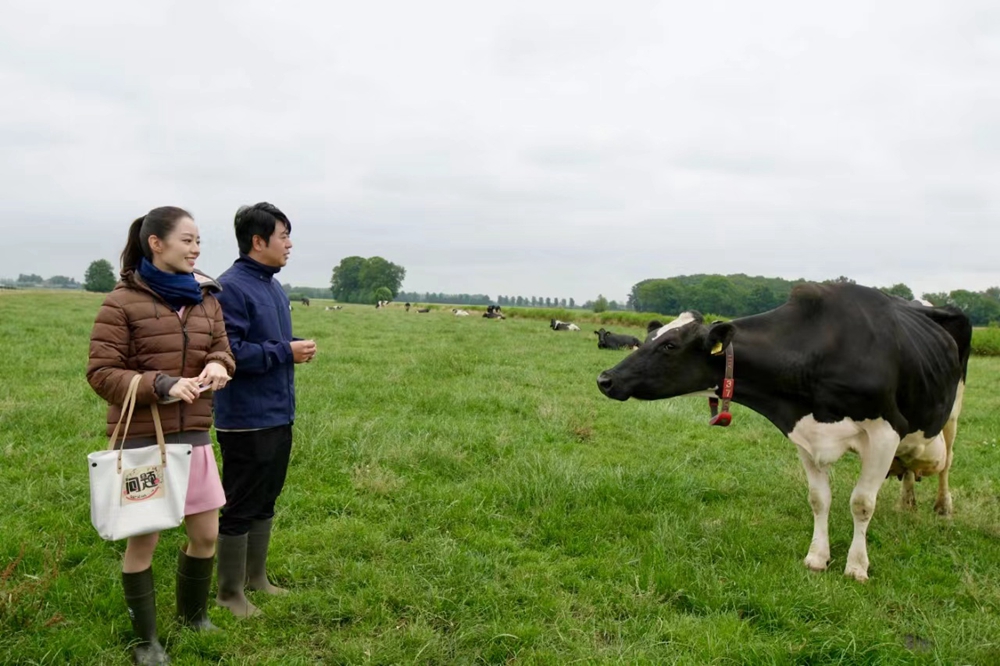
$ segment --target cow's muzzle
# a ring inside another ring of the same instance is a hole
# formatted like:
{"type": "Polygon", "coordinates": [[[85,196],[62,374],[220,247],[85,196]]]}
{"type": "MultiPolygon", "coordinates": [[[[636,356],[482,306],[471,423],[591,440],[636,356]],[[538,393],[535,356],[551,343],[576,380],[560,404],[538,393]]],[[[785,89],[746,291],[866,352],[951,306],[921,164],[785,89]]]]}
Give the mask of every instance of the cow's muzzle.
{"type": "Polygon", "coordinates": [[[619,386],[616,385],[612,376],[606,372],[602,372],[597,379],[597,384],[600,391],[606,396],[613,399],[621,401],[627,400],[629,396],[622,391],[619,386]]]}

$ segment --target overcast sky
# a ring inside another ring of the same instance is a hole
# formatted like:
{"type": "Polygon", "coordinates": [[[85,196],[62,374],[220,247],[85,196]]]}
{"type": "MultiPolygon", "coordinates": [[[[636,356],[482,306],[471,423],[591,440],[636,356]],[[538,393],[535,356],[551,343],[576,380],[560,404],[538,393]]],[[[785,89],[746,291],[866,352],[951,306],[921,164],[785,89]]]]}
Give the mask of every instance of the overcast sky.
{"type": "Polygon", "coordinates": [[[680,2],[510,1],[285,2],[80,2],[0,0],[0,218],[8,248],[0,278],[25,272],[82,277],[91,260],[105,257],[117,267],[129,221],[162,204],[190,209],[203,234],[202,270],[217,275],[237,256],[231,220],[238,205],[267,199],[292,219],[295,248],[281,281],[323,287],[341,257],[377,254],[406,267],[405,290],[622,299],[639,279],[697,273],[743,273],[820,280],[845,275],[869,285],[907,282],[917,293],[1000,285],[1000,5],[994,1],[680,2]]]}

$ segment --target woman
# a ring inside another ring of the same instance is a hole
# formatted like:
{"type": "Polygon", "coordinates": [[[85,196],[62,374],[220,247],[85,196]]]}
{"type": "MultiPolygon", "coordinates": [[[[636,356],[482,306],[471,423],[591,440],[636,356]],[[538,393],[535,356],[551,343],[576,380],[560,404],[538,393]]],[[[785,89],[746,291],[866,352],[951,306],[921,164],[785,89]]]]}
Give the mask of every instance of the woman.
{"type": "MultiPolygon", "coordinates": [[[[131,448],[156,444],[151,404],[157,401],[166,443],[191,443],[193,450],[184,518],[188,542],[179,555],[176,590],[178,617],[197,630],[215,630],[206,613],[218,528],[218,509],[226,503],[211,444],[212,408],[211,391],[225,387],[236,367],[228,342],[221,307],[213,294],[220,286],[193,268],[200,253],[198,229],[190,214],[179,208],[161,207],[132,222],[123,254],[121,280],[100,307],[91,336],[87,377],[94,391],[109,403],[107,432],[109,437],[119,416],[130,381],[138,372],[142,377],[137,393],[136,408],[124,447],[131,448]]],[[[140,640],[134,655],[140,665],[170,662],[157,637],[152,561],[159,534],[154,533],[128,538],[122,575],[125,598],[134,630],[140,640]]]]}

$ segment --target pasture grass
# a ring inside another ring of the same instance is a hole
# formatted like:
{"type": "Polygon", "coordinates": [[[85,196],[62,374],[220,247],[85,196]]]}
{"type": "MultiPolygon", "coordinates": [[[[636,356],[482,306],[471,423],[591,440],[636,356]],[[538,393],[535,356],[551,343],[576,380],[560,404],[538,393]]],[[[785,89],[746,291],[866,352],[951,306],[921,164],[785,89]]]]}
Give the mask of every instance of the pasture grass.
{"type": "Polygon", "coordinates": [[[974,329],[972,341],[972,353],[976,355],[987,356],[1000,356],[1000,327],[994,326],[987,327],[978,327],[974,329]]]}
{"type": "MultiPolygon", "coordinates": [[[[552,332],[544,321],[513,317],[505,321],[359,306],[329,312],[316,300],[293,310],[296,335],[316,339],[320,354],[297,372],[299,408],[291,468],[275,521],[271,571],[276,583],[293,590],[286,598],[254,596],[264,615],[240,622],[213,605],[209,614],[223,635],[194,635],[172,621],[174,570],[182,529],[163,534],[155,559],[161,635],[176,664],[565,664],[569,663],[786,664],[987,664],[1000,662],[1000,503],[997,496],[1000,389],[1000,359],[972,358],[952,477],[955,517],[942,521],[931,512],[936,478],[918,484],[916,513],[897,510],[898,481],[886,481],[869,533],[870,582],[860,585],[842,575],[853,528],[847,501],[860,466],[849,456],[834,468],[830,571],[815,575],[802,566],[813,526],[805,480],[792,445],[761,417],[737,405],[729,429],[708,428],[706,401],[690,398],[654,403],[612,402],[597,392],[594,377],[628,353],[598,349],[592,332],[552,332]]],[[[88,338],[101,295],[11,292],[0,295],[0,595],[0,664],[129,663],[130,629],[119,588],[122,543],[102,542],[90,525],[86,454],[104,447],[104,405],[84,381],[88,338]]],[[[616,328],[643,337],[640,326],[616,328]]]]}

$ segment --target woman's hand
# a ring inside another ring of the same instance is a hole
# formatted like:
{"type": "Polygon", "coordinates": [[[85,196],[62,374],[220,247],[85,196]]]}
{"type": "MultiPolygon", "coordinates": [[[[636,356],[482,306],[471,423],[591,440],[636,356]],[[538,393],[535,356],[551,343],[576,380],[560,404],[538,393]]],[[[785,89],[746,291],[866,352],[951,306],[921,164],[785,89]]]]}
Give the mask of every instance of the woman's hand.
{"type": "Polygon", "coordinates": [[[200,384],[198,379],[192,378],[181,378],[170,388],[168,396],[178,398],[189,404],[193,403],[198,397],[200,392],[198,388],[200,384]]]}
{"type": "Polygon", "coordinates": [[[208,384],[208,389],[213,390],[217,390],[226,386],[230,379],[227,371],[224,366],[220,363],[213,361],[207,364],[205,368],[196,379],[197,385],[203,386],[208,384]]]}

